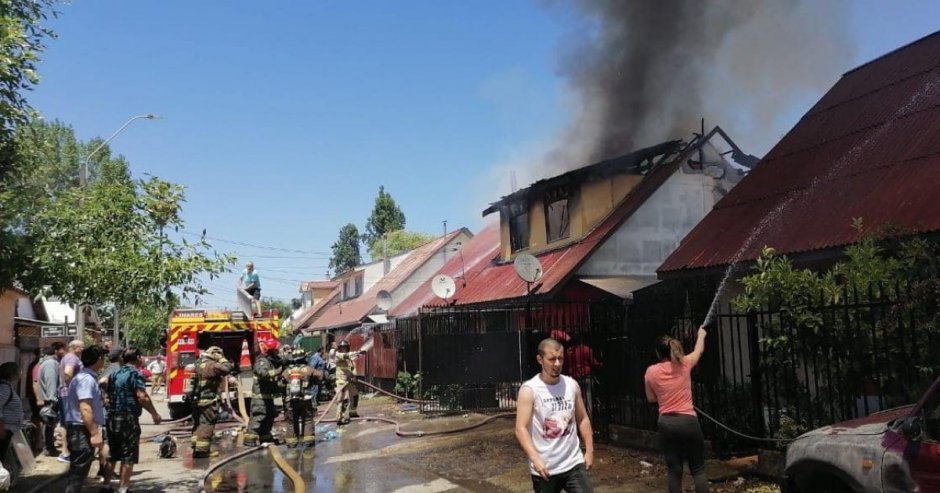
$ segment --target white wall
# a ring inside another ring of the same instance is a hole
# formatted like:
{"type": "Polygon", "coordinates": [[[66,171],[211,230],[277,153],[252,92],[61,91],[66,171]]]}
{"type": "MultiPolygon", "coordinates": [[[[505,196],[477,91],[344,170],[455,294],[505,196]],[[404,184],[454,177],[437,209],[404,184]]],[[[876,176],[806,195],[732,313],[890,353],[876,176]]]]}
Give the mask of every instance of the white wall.
{"type": "MultiPolygon", "coordinates": [[[[363,272],[363,293],[369,290],[385,276],[383,262],[380,261],[365,265],[360,268],[363,272]]],[[[390,257],[389,261],[390,265],[390,272],[412,253],[409,251],[390,257]]]]}
{"type": "Polygon", "coordinates": [[[673,252],[683,237],[710,211],[716,200],[714,191],[716,187],[715,180],[700,173],[689,174],[679,169],[629,218],[619,228],[588,260],[577,273],[581,275],[606,276],[647,276],[655,278],[657,269],[669,254],[673,252]]]}
{"type": "Polygon", "coordinates": [[[433,276],[443,267],[447,260],[453,258],[454,255],[459,255],[458,251],[452,251],[456,243],[460,243],[465,246],[471,237],[463,231],[456,235],[442,248],[437,250],[431,258],[415,271],[391,293],[393,307],[406,299],[414,292],[425,282],[433,276]]]}

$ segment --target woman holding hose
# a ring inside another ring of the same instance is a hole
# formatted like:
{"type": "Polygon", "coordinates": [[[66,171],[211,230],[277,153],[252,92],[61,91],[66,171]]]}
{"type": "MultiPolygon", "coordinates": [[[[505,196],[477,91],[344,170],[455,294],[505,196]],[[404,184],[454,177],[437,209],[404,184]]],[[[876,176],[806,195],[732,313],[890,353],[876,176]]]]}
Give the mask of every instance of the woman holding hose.
{"type": "Polygon", "coordinates": [[[659,362],[650,366],[645,373],[645,389],[648,400],[652,403],[658,403],[659,411],[658,428],[660,444],[664,454],[668,470],[668,492],[677,493],[682,491],[683,464],[688,463],[694,481],[695,493],[707,493],[708,483],[705,469],[704,438],[693,403],[691,384],[691,372],[698,362],[704,350],[706,331],[703,325],[698,331],[694,350],[686,356],[679,340],[669,336],[663,336],[657,343],[655,350],[659,362]]]}

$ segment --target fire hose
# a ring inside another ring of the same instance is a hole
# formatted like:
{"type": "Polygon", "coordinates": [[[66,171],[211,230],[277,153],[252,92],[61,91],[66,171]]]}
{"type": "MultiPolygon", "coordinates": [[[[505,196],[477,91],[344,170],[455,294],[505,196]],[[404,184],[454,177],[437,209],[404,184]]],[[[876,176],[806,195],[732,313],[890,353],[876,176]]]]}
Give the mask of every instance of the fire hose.
{"type": "Polygon", "coordinates": [[[390,392],[384,390],[379,387],[363,381],[361,380],[357,380],[357,383],[373,389],[381,393],[392,397],[398,400],[409,403],[424,404],[429,404],[435,402],[426,400],[413,399],[397,395],[390,392]]]}
{"type": "Polygon", "coordinates": [[[284,474],[291,480],[294,487],[294,493],[305,493],[306,489],[305,482],[295,469],[290,466],[286,461],[275,444],[269,444],[267,448],[275,462],[284,474]]]}

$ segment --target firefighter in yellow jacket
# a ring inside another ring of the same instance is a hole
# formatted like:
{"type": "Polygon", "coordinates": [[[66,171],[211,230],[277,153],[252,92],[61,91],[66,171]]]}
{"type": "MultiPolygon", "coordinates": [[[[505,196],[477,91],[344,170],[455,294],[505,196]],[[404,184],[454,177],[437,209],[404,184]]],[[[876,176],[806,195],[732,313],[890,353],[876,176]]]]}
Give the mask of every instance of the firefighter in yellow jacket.
{"type": "Polygon", "coordinates": [[[359,417],[357,410],[359,399],[359,390],[356,381],[356,358],[365,351],[351,351],[349,342],[345,339],[339,343],[336,355],[336,389],[342,388],[340,414],[337,424],[342,425],[349,423],[351,419],[359,417]]]}
{"type": "MultiPolygon", "coordinates": [[[[206,458],[210,456],[211,441],[218,418],[219,390],[222,380],[235,371],[235,366],[225,358],[222,349],[216,346],[212,346],[204,351],[195,368],[196,383],[195,388],[195,415],[194,419],[198,424],[195,430],[195,438],[193,458],[206,458]]],[[[212,454],[217,455],[217,451],[212,454]]]]}

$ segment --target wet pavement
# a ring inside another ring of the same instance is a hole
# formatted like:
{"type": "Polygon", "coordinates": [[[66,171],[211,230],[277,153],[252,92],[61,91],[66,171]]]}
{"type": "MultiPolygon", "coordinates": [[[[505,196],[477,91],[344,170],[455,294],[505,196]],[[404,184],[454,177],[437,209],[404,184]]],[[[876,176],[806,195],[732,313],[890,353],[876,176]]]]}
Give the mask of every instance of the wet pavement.
{"type": "MultiPolygon", "coordinates": [[[[394,434],[394,426],[382,423],[358,422],[339,428],[334,425],[322,425],[318,431],[318,443],[313,450],[280,448],[285,459],[305,480],[307,492],[350,492],[373,491],[423,493],[493,489],[487,488],[481,481],[477,484],[455,483],[402,458],[423,447],[418,441],[399,437],[394,434]],[[332,439],[326,439],[334,433],[338,436],[332,439]]],[[[222,471],[211,476],[208,482],[216,492],[294,492],[293,484],[277,467],[269,452],[263,451],[229,463],[222,471]]]]}

